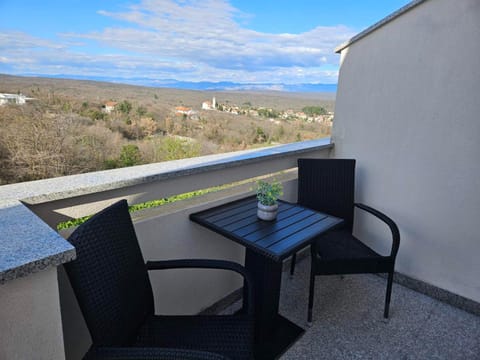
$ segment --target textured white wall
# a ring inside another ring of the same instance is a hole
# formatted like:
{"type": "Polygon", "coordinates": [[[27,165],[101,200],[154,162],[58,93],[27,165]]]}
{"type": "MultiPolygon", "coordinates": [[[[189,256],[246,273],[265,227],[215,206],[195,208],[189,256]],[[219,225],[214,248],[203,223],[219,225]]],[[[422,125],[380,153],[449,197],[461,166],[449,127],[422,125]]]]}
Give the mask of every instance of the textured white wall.
{"type": "MultiPolygon", "coordinates": [[[[141,248],[146,260],[165,260],[187,258],[225,259],[243,264],[243,247],[232,242],[190,221],[189,214],[201,210],[198,208],[191,208],[168,214],[150,217],[144,221],[134,223],[141,248]]],[[[186,269],[182,270],[171,270],[153,271],[149,273],[154,293],[155,307],[162,314],[195,314],[211,305],[225,296],[242,286],[242,277],[231,272],[212,270],[186,269]]]]}
{"type": "MultiPolygon", "coordinates": [[[[480,235],[478,226],[480,215],[480,43],[480,0],[436,0],[423,3],[343,50],[332,139],[335,143],[334,157],[357,158],[357,200],[373,205],[386,212],[399,224],[402,239],[396,270],[407,275],[480,302],[480,260],[480,235]]],[[[367,231],[363,218],[358,218],[356,230],[360,233],[367,231]]],[[[381,247],[379,237],[375,231],[370,244],[381,247]]]]}
{"type": "Polygon", "coordinates": [[[16,360],[35,359],[42,360],[65,359],[64,350],[56,267],[10,281],[0,286],[0,319],[1,323],[0,338],[0,359],[16,360]]]}

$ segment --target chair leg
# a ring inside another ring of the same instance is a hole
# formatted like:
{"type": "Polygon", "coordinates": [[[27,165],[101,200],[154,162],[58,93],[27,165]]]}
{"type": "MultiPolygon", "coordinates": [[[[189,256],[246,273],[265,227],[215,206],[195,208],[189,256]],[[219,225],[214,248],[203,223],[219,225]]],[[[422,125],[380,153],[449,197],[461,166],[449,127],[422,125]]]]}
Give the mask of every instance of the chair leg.
{"type": "Polygon", "coordinates": [[[392,287],[393,279],[393,271],[388,274],[388,278],[386,294],[385,305],[384,314],[384,318],[388,318],[389,314],[389,308],[391,296],[392,287]]]}
{"type": "Polygon", "coordinates": [[[291,261],[290,276],[293,276],[294,275],[294,271],[296,262],[296,254],[295,252],[292,256],[291,261]]]}
{"type": "Polygon", "coordinates": [[[313,263],[311,266],[310,280],[309,295],[308,310],[307,321],[308,325],[311,325],[312,323],[313,303],[314,301],[315,281],[315,274],[313,270],[313,263]]]}

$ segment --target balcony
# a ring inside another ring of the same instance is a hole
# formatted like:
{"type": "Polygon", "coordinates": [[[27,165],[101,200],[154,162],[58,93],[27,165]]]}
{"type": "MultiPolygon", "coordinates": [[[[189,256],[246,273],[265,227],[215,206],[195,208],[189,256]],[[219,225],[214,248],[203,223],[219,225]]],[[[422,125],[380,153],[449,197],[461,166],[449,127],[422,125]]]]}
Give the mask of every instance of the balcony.
{"type": "MultiPolygon", "coordinates": [[[[163,259],[187,257],[217,258],[243,262],[244,251],[242,247],[188,221],[190,213],[233,200],[251,193],[251,184],[242,182],[252,178],[274,174],[285,184],[285,200],[296,201],[296,160],[300,157],[331,157],[334,147],[329,138],[255,150],[99,172],[4,186],[0,187],[2,244],[0,256],[1,274],[1,317],[8,330],[7,336],[2,339],[0,358],[11,358],[14,354],[20,358],[79,359],[90,344],[89,335],[61,265],[75,257],[74,249],[53,230],[60,221],[93,213],[119,198],[126,198],[133,204],[224,184],[235,183],[233,187],[196,198],[138,212],[132,215],[145,259],[163,259]]],[[[428,357],[473,359],[479,352],[480,321],[478,304],[474,301],[399,273],[393,292],[390,321],[383,321],[382,306],[385,280],[375,276],[324,277],[317,282],[314,324],[296,344],[281,357],[286,359],[355,358],[421,358],[428,357]],[[457,306],[457,308],[435,299],[431,296],[457,306]]],[[[164,274],[152,274],[156,305],[164,313],[197,313],[203,311],[228,311],[239,298],[240,280],[222,272],[205,274],[168,271],[164,274]],[[162,288],[174,289],[167,294],[160,292],[162,288]],[[192,296],[178,296],[186,291],[191,291],[192,296]]],[[[281,312],[300,326],[306,326],[308,255],[305,251],[297,273],[292,279],[285,273],[282,282],[281,312]]]]}
{"type": "MultiPolygon", "coordinates": [[[[0,359],[79,359],[89,346],[89,335],[61,265],[75,257],[75,251],[54,229],[59,221],[91,214],[120,198],[126,198],[132,204],[229,183],[241,185],[194,199],[136,213],[133,218],[145,259],[163,259],[183,257],[210,257],[243,262],[244,248],[190,222],[188,214],[242,197],[252,190],[241,181],[280,172],[285,186],[285,200],[295,201],[296,178],[295,168],[298,157],[357,158],[356,200],[370,204],[389,214],[399,225],[402,240],[396,263],[396,275],[388,322],[382,319],[383,278],[375,276],[324,277],[317,280],[314,324],[281,358],[286,359],[478,359],[480,352],[480,270],[478,233],[480,164],[478,160],[480,125],[478,120],[480,84],[478,69],[480,8],[474,0],[460,2],[415,0],[337,49],[342,54],[332,140],[318,140],[275,147],[66,177],[0,187],[0,318],[3,324],[0,339],[0,359]]],[[[166,313],[197,313],[203,311],[230,311],[239,298],[239,281],[225,274],[192,272],[188,274],[168,273],[151,276],[157,308],[166,313]],[[195,296],[177,296],[185,290],[191,291],[195,296]],[[173,290],[167,294],[158,292],[163,286],[173,290]]],[[[281,313],[302,327],[306,324],[308,254],[304,254],[294,278],[283,275],[281,313]]],[[[353,230],[371,240],[370,246],[381,246],[382,230],[372,226],[365,217],[356,216],[353,230]]]]}

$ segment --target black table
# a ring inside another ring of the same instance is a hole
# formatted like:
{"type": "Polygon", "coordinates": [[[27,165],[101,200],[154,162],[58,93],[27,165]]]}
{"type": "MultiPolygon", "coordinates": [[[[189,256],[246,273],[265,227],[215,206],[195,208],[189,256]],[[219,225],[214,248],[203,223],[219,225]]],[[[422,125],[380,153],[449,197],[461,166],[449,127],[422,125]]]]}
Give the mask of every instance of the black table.
{"type": "Polygon", "coordinates": [[[297,204],[279,201],[279,211],[276,221],[263,221],[257,218],[257,201],[255,196],[246,198],[190,215],[191,220],[232,240],[246,247],[245,267],[251,271],[255,281],[255,358],[260,359],[275,359],[285,351],[305,330],[279,314],[279,303],[282,268],[282,260],[311,243],[315,237],[341,224],[344,220],[303,207],[297,204]]]}

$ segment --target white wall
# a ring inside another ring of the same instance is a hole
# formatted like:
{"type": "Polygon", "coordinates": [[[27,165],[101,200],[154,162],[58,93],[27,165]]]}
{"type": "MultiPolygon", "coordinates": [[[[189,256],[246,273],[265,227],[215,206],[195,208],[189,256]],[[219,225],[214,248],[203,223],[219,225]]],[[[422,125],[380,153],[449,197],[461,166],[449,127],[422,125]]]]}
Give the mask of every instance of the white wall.
{"type": "Polygon", "coordinates": [[[35,359],[42,360],[65,359],[64,349],[56,268],[51,268],[25,277],[16,279],[0,285],[0,319],[1,323],[0,338],[0,359],[16,360],[35,359]]]}
{"type": "MultiPolygon", "coordinates": [[[[189,214],[215,205],[216,203],[206,206],[184,209],[172,213],[149,216],[146,220],[135,221],[135,227],[141,248],[146,260],[164,260],[188,258],[224,259],[243,264],[244,248],[190,221],[189,214]]],[[[153,271],[149,273],[154,293],[155,307],[162,314],[195,314],[211,305],[243,285],[241,275],[227,271],[188,269],[182,270],[171,270],[153,271]]]]}
{"type": "MultiPolygon", "coordinates": [[[[332,139],[335,144],[334,157],[349,157],[357,159],[357,200],[375,206],[391,215],[399,225],[402,237],[396,270],[407,275],[476,301],[480,301],[480,260],[480,235],[478,226],[480,215],[480,54],[480,0],[430,0],[421,4],[343,50],[332,139]]],[[[366,232],[363,221],[358,221],[357,232],[366,232]]],[[[372,246],[380,245],[379,236],[373,236],[372,246]]]]}

